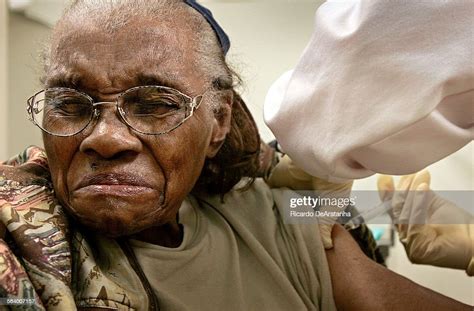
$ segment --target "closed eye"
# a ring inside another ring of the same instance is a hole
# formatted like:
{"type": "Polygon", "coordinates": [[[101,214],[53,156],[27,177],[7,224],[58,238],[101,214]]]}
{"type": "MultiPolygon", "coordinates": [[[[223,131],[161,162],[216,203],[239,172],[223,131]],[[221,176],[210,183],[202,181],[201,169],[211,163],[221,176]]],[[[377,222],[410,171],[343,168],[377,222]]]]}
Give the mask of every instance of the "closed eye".
{"type": "Polygon", "coordinates": [[[161,115],[165,115],[171,112],[175,111],[179,109],[178,105],[169,104],[165,103],[139,103],[141,104],[136,104],[132,106],[129,112],[136,116],[145,115],[153,115],[157,116],[161,115]]]}
{"type": "Polygon", "coordinates": [[[90,114],[91,108],[90,104],[79,103],[72,99],[61,99],[59,100],[54,100],[48,103],[48,110],[53,113],[58,114],[72,116],[82,116],[90,114]]]}

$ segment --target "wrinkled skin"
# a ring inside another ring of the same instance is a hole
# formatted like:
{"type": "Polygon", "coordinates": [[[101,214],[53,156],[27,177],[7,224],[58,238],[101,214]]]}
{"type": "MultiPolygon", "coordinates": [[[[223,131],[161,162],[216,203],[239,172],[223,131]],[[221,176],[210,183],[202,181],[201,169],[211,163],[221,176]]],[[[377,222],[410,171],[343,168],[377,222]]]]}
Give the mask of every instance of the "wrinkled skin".
{"type": "MultiPolygon", "coordinates": [[[[122,122],[113,104],[101,106],[101,114],[97,121],[73,137],[57,137],[45,134],[43,138],[56,194],[70,214],[87,227],[113,237],[137,234],[137,238],[161,245],[176,246],[180,243],[181,233],[175,217],[184,198],[192,189],[201,172],[205,159],[216,154],[229,128],[231,96],[225,106],[225,117],[218,121],[207,104],[209,91],[204,98],[201,106],[182,126],[167,134],[157,136],[137,134],[122,122]],[[81,183],[97,176],[107,176],[101,181],[82,187],[81,183]]],[[[92,24],[74,25],[63,25],[53,38],[52,65],[45,82],[47,86],[67,86],[83,91],[98,101],[113,101],[119,93],[135,86],[146,84],[167,84],[190,96],[202,95],[210,86],[203,73],[196,67],[189,37],[193,35],[189,27],[141,18],[133,21],[114,34],[105,34],[92,24]]]]}

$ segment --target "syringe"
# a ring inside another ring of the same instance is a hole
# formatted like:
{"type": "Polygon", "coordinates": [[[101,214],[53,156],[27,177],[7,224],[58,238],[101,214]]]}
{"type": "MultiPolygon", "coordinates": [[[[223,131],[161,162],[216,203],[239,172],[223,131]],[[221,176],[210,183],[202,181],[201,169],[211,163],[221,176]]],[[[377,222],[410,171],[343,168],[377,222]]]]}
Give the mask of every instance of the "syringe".
{"type": "Polygon", "coordinates": [[[389,211],[392,207],[391,201],[389,200],[388,200],[383,202],[368,210],[362,212],[358,215],[352,218],[346,223],[345,222],[344,227],[347,229],[352,229],[356,228],[365,221],[367,223],[368,221],[373,219],[389,211]]]}

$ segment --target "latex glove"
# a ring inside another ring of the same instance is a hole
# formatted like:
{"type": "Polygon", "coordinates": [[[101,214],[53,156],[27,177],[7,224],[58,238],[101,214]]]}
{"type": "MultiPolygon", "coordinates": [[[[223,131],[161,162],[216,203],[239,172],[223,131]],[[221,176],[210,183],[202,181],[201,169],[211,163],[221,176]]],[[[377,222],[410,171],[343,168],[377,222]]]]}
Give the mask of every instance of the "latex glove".
{"type": "Polygon", "coordinates": [[[280,157],[278,152],[273,148],[266,143],[262,141],[260,145],[259,160],[259,168],[256,175],[258,177],[263,177],[264,179],[268,179],[272,171],[278,162],[280,157]]]}
{"type": "Polygon", "coordinates": [[[403,176],[395,189],[392,177],[382,175],[378,180],[379,194],[382,200],[391,200],[393,209],[392,218],[398,230],[401,243],[404,245],[407,255],[411,262],[419,264],[425,264],[466,270],[471,277],[474,273],[473,251],[474,247],[474,234],[473,215],[467,211],[458,207],[453,203],[439,196],[429,189],[430,175],[428,171],[423,171],[413,175],[403,176]]]}
{"type": "MultiPolygon", "coordinates": [[[[329,198],[348,198],[350,194],[353,182],[352,180],[344,183],[333,183],[310,175],[295,165],[289,157],[286,154],[275,167],[272,171],[270,176],[267,180],[267,184],[271,187],[278,188],[283,187],[287,187],[293,190],[299,190],[316,191],[320,197],[329,198]]],[[[339,217],[318,217],[319,229],[321,234],[323,245],[326,249],[331,249],[333,245],[331,237],[332,227],[339,217]]],[[[331,212],[333,211],[340,212],[342,208],[334,206],[321,206],[320,211],[326,211],[331,212]]]]}

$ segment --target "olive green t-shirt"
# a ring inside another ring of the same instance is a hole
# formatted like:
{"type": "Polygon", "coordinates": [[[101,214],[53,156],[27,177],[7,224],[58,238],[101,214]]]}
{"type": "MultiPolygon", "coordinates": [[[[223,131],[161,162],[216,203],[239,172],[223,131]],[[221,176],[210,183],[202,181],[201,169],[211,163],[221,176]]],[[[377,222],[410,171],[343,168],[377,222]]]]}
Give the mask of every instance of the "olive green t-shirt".
{"type": "Polygon", "coordinates": [[[293,310],[335,310],[328,267],[317,224],[289,225],[283,223],[280,212],[286,201],[285,196],[292,192],[287,189],[270,189],[262,180],[257,180],[248,191],[233,191],[225,196],[225,202],[221,202],[219,197],[207,197],[189,196],[183,203],[179,211],[179,221],[183,226],[184,234],[182,244],[176,248],[168,248],[135,240],[129,241],[142,268],[158,298],[161,310],[293,310]]]}

